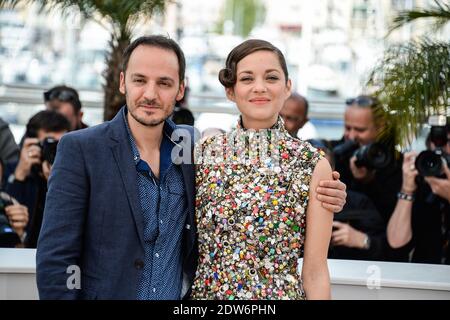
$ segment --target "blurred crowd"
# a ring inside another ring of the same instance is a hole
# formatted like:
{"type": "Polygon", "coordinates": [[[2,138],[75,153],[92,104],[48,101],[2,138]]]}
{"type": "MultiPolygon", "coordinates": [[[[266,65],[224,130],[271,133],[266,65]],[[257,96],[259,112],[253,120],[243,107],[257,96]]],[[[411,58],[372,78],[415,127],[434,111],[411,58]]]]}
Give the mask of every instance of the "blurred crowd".
{"type": "MultiPolygon", "coordinates": [[[[384,128],[384,122],[375,111],[379,104],[376,97],[363,95],[347,100],[344,118],[344,135],[338,140],[320,140],[320,135],[308,117],[309,104],[305,97],[295,93],[286,102],[281,113],[286,129],[292,136],[308,141],[315,147],[323,151],[347,187],[347,201],[342,212],[335,214],[329,258],[446,264],[450,264],[450,205],[450,125],[445,118],[431,122],[431,130],[426,143],[426,150],[420,153],[410,152],[403,154],[396,150],[393,136],[379,137],[384,128]]],[[[47,109],[36,114],[27,123],[25,134],[17,146],[7,123],[0,119],[0,247],[36,247],[44,212],[48,178],[51,173],[59,139],[67,132],[87,128],[83,121],[83,108],[77,91],[73,88],[61,85],[44,92],[43,99],[47,109]]],[[[188,106],[188,90],[184,99],[176,104],[172,118],[175,123],[194,125],[195,119],[188,106]]],[[[212,126],[201,133],[205,137],[223,133],[222,129],[212,126]]]]}

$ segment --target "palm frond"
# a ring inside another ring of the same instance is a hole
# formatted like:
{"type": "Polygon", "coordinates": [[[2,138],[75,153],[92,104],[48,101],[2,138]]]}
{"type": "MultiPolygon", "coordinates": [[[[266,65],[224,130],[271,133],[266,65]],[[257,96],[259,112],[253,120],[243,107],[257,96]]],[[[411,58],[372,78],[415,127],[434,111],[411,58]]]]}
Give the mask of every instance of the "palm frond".
{"type": "Polygon", "coordinates": [[[428,39],[422,39],[415,42],[390,47],[371,73],[367,84],[377,89],[375,93],[382,103],[382,107],[378,111],[378,115],[388,120],[385,134],[394,132],[397,144],[404,146],[409,145],[414,137],[419,133],[430,114],[444,113],[450,97],[450,43],[432,41],[428,39]]]}
{"type": "Polygon", "coordinates": [[[450,3],[445,3],[440,0],[434,0],[435,4],[434,8],[426,9],[417,9],[406,11],[401,12],[394,18],[393,23],[390,29],[389,28],[389,33],[410,23],[420,19],[433,19],[433,29],[437,30],[445,26],[450,20],[450,3]]]}
{"type": "Polygon", "coordinates": [[[124,97],[117,91],[120,68],[122,61],[122,52],[131,41],[133,28],[139,20],[149,19],[155,13],[164,11],[166,3],[175,0],[47,0],[0,0],[0,8],[13,8],[21,4],[26,5],[33,4],[37,4],[40,11],[44,11],[48,12],[57,10],[63,14],[68,16],[72,14],[75,7],[85,19],[92,19],[104,26],[105,22],[110,25],[111,35],[108,45],[108,52],[105,58],[107,67],[103,74],[105,79],[104,119],[109,120],[114,117],[117,111],[123,104],[124,97]]]}

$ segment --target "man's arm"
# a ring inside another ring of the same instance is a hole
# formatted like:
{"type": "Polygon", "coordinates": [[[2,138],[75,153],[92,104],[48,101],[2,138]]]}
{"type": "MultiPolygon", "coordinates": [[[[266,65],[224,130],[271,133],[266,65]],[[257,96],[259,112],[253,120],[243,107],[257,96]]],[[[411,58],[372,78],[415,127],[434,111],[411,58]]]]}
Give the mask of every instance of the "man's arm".
{"type": "Polygon", "coordinates": [[[58,149],[54,164],[50,175],[44,213],[43,221],[37,247],[36,263],[37,269],[37,282],[39,293],[41,299],[78,299],[79,290],[69,288],[68,284],[69,277],[73,275],[70,270],[75,266],[79,267],[83,244],[83,228],[88,208],[89,188],[82,151],[77,141],[70,134],[63,137],[58,144],[58,149]]]}
{"type": "MultiPolygon", "coordinates": [[[[393,248],[400,248],[407,244],[412,238],[412,213],[413,201],[402,199],[398,199],[396,206],[389,220],[387,228],[387,238],[389,245],[393,248]]],[[[415,152],[405,153],[402,167],[403,175],[403,179],[401,192],[412,196],[416,190],[417,186],[415,182],[415,179],[418,174],[418,172],[414,165],[416,154],[415,152]]]]}
{"type": "Polygon", "coordinates": [[[346,192],[346,185],[339,180],[340,175],[336,170],[332,174],[333,180],[321,180],[319,184],[315,191],[318,200],[321,201],[321,205],[326,209],[336,213],[341,212],[346,202],[347,193],[346,192]]]}

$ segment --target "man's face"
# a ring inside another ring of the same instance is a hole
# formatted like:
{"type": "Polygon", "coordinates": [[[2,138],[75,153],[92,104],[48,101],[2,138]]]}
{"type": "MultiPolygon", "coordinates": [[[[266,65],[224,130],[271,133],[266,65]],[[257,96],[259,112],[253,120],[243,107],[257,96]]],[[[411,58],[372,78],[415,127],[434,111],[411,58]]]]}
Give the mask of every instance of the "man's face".
{"type": "Polygon", "coordinates": [[[287,99],[280,113],[285,123],[285,127],[289,134],[295,137],[299,129],[303,127],[307,120],[306,111],[306,107],[303,101],[299,101],[295,99],[287,99]]]}
{"type": "Polygon", "coordinates": [[[49,110],[53,110],[61,114],[66,117],[69,121],[71,126],[71,130],[75,130],[81,121],[82,115],[82,111],[76,112],[74,107],[73,106],[70,102],[65,102],[55,99],[54,99],[47,104],[47,109],[49,110]]]}
{"type": "Polygon", "coordinates": [[[356,106],[350,106],[346,108],[344,120],[345,124],[344,136],[345,140],[352,140],[356,141],[361,145],[366,145],[370,143],[375,142],[377,136],[378,130],[375,124],[373,117],[372,110],[368,108],[356,106]]]}
{"type": "Polygon", "coordinates": [[[183,97],[184,93],[184,83],[180,83],[178,72],[179,68],[177,56],[173,51],[146,45],[140,45],[131,54],[125,74],[122,72],[120,76],[120,92],[126,95],[126,101],[129,112],[132,118],[139,123],[145,126],[156,126],[162,123],[172,114],[175,103],[183,97]]]}

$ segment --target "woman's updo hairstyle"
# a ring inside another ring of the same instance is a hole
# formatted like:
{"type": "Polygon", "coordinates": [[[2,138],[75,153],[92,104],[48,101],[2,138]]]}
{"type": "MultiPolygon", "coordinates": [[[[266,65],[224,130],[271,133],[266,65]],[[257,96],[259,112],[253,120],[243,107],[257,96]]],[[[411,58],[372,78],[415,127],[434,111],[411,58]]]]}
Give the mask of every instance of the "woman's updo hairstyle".
{"type": "Polygon", "coordinates": [[[236,84],[237,78],[237,66],[238,62],[250,54],[260,50],[270,51],[276,54],[279,60],[282,69],[284,73],[286,82],[288,81],[288,72],[285,58],[281,51],[277,47],[273,46],[270,42],[263,40],[256,39],[252,39],[243,42],[234,48],[229,54],[226,60],[225,68],[220,70],[218,78],[222,85],[226,88],[232,88],[236,84]]]}

